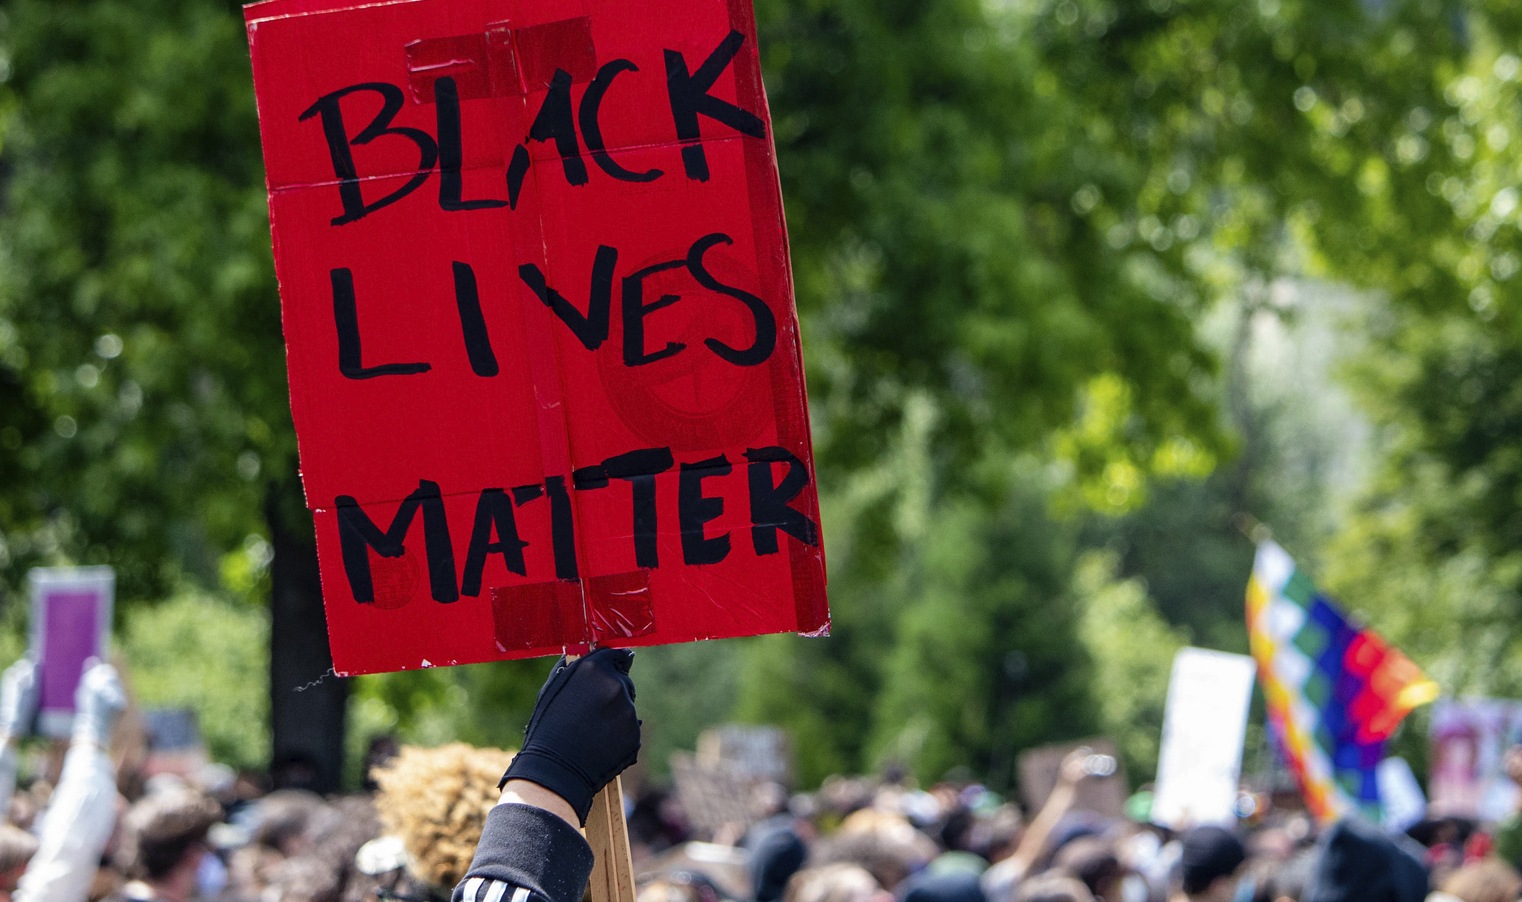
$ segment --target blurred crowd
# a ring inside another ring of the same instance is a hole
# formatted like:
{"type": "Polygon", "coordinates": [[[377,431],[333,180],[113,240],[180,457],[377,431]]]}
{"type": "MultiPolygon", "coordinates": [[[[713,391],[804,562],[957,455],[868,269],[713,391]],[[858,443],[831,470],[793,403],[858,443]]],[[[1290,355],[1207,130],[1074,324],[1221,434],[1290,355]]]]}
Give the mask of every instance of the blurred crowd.
{"type": "MultiPolygon", "coordinates": [[[[902,775],[830,778],[815,792],[790,794],[779,783],[755,782],[741,807],[748,815],[718,828],[697,828],[676,791],[631,775],[627,813],[639,902],[1363,902],[1497,902],[1522,898],[1522,828],[1515,819],[1491,826],[1455,819],[1425,821],[1396,834],[1355,818],[1318,826],[1301,812],[1264,806],[1242,822],[1172,831],[1149,822],[1145,804],[1126,805],[1126,816],[1103,816],[1078,806],[1083,783],[1113,779],[1114,761],[1081,747],[1063,759],[1051,791],[1035,810],[1024,810],[968,778],[921,788],[902,775]]],[[[35,676],[22,661],[0,679],[0,806],[0,902],[111,900],[115,902],[443,902],[465,877],[512,753],[455,744],[429,749],[376,743],[365,792],[329,798],[293,788],[271,791],[259,780],[216,767],[136,781],[122,778],[107,750],[127,700],[112,667],[92,663],[77,690],[74,731],[57,772],[17,786],[16,744],[35,705],[35,676]]],[[[1522,779],[1522,752],[1511,756],[1513,774],[1522,779]]]]}
{"type": "MultiPolygon", "coordinates": [[[[1458,817],[1423,821],[1403,833],[1392,834],[1356,817],[1318,827],[1303,811],[1262,806],[1252,817],[1230,825],[1203,825],[1176,832],[1148,822],[1145,792],[1136,794],[1123,817],[1109,817],[1074,807],[1082,781],[1114,779],[1091,765],[1095,755],[1080,747],[1064,760],[1054,789],[1037,811],[1027,813],[973,781],[948,781],[922,791],[894,778],[831,778],[818,792],[796,796],[751,827],[732,852],[700,843],[670,844],[682,831],[653,831],[638,809],[631,822],[643,874],[640,902],[1181,902],[1454,902],[1501,902],[1522,896],[1516,857],[1522,853],[1517,819],[1487,827],[1458,817]]],[[[1522,755],[1513,754],[1517,774],[1522,775],[1522,755]]]]}

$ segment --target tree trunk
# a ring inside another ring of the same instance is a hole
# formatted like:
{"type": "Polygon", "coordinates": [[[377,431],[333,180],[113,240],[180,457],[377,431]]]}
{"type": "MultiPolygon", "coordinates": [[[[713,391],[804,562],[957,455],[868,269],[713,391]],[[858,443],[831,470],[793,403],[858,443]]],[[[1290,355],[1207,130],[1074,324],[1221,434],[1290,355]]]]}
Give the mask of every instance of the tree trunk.
{"type": "Polygon", "coordinates": [[[270,668],[272,754],[271,775],[275,788],[307,788],[323,794],[339,791],[343,773],[348,682],[333,675],[311,518],[299,503],[301,489],[278,484],[271,485],[266,502],[266,513],[273,549],[271,615],[270,668]]]}

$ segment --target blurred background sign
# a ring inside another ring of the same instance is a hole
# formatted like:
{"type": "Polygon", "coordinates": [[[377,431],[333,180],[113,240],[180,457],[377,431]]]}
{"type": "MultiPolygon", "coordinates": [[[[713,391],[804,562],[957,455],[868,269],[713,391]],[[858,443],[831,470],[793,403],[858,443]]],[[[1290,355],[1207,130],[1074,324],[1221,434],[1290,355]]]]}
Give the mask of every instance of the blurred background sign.
{"type": "Polygon", "coordinates": [[[696,753],[696,762],[703,767],[723,767],[751,781],[760,782],[764,781],[790,785],[791,777],[791,750],[787,735],[782,729],[772,726],[754,726],[730,724],[705,730],[699,735],[696,753]]]}
{"type": "Polygon", "coordinates": [[[147,737],[147,757],[143,770],[146,777],[166,772],[187,777],[195,775],[211,761],[201,735],[197,714],[189,708],[158,708],[145,710],[144,715],[147,737]]]}
{"type": "Polygon", "coordinates": [[[1167,697],[1154,800],[1151,821],[1177,829],[1206,823],[1235,824],[1241,765],[1249,707],[1256,669],[1251,657],[1189,647],[1180,650],[1175,657],[1167,697]]]}
{"type": "Polygon", "coordinates": [[[1073,809],[1092,812],[1111,818],[1123,817],[1129,785],[1116,743],[1108,737],[1094,737],[1085,740],[1045,745],[1027,750],[1019,757],[1020,798],[1027,811],[1033,813],[1039,811],[1056,785],[1063,759],[1077,748],[1086,747],[1094,754],[1115,757],[1115,770],[1111,776],[1082,780],[1077,786],[1073,809]]]}
{"type": "Polygon", "coordinates": [[[75,692],[86,660],[92,657],[104,659],[111,624],[115,577],[110,567],[82,567],[78,568],[37,568],[29,572],[32,600],[31,641],[30,653],[39,664],[41,686],[37,730],[44,735],[57,738],[69,736],[75,709],[75,692]]]}
{"type": "Polygon", "coordinates": [[[1506,776],[1503,764],[1506,750],[1522,741],[1522,702],[1490,698],[1444,699],[1435,703],[1431,720],[1428,780],[1431,812],[1435,816],[1475,817],[1496,822],[1515,811],[1519,794],[1518,786],[1506,776]]]}

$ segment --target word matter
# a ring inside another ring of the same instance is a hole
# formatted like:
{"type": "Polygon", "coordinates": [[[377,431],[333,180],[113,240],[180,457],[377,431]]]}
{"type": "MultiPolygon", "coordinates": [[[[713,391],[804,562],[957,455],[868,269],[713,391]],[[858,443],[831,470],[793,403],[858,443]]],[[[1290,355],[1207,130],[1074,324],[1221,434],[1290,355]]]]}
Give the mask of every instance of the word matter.
{"type": "MultiPolygon", "coordinates": [[[[510,489],[488,488],[479,492],[462,576],[457,584],[454,547],[441,489],[437,482],[424,480],[400,504],[383,530],[350,495],[336,498],[342,558],[350,592],[358,603],[375,602],[370,553],[394,559],[406,554],[406,539],[420,510],[431,597],[442,604],[480,595],[487,557],[498,554],[507,570],[519,576],[529,576],[516,511],[540,499],[546,500],[548,528],[553,550],[555,580],[579,579],[571,496],[564,476],[550,476],[540,483],[510,489]]],[[[757,556],[778,554],[780,531],[814,548],[819,544],[818,524],[789,504],[809,483],[808,469],[800,459],[778,446],[745,450],[751,544],[757,556]],[[780,481],[774,481],[774,464],[786,467],[780,481]]],[[[579,492],[607,489],[613,479],[630,484],[631,543],[636,563],[641,568],[659,567],[656,477],[675,466],[670,448],[647,448],[620,454],[596,466],[575,470],[569,488],[579,492]]],[[[677,484],[677,506],[683,565],[710,565],[722,562],[731,554],[731,536],[726,532],[708,536],[704,527],[724,513],[724,499],[705,492],[704,481],[729,476],[735,467],[723,454],[713,458],[679,465],[677,484]]]]}

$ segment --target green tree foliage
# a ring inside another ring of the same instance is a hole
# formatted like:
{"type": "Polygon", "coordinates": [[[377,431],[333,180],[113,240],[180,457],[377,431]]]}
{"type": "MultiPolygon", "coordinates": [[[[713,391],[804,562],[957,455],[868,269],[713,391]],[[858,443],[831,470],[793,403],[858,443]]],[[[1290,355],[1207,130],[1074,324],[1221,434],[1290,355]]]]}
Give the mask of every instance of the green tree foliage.
{"type": "MultiPolygon", "coordinates": [[[[1289,481],[1272,477],[1298,454],[1292,445],[1255,440],[1251,430],[1275,428],[1272,406],[1229,397],[1243,461],[1201,484],[1197,477],[1225,454],[1213,405],[1220,399],[1197,319],[1223,298],[1237,298],[1245,330],[1278,277],[1301,272],[1306,245],[1322,251],[1323,272],[1360,279],[1378,267],[1410,266],[1403,248],[1370,242],[1368,223],[1413,236],[1434,205],[1400,208],[1379,192],[1421,187],[1423,178],[1398,168],[1418,112],[1442,97],[1442,76],[1466,51],[1451,8],[1436,4],[1170,2],[1061,1],[1018,5],[875,5],[871,11],[819,10],[809,21],[839,49],[814,61],[805,97],[797,85],[798,52],[774,11],[762,17],[771,33],[773,102],[801,139],[782,148],[789,203],[827,186],[837,218],[819,222],[811,206],[793,216],[817,430],[836,515],[826,520],[838,633],[852,635],[831,654],[813,649],[759,664],[750,699],[773,691],[779,700],[762,708],[815,732],[813,712],[786,712],[779,699],[803,678],[825,689],[828,720],[847,736],[876,736],[857,753],[833,739],[828,757],[862,764],[891,743],[872,730],[878,708],[973,761],[986,760],[997,721],[986,708],[998,656],[961,668],[945,656],[972,623],[1019,622],[1010,634],[992,631],[995,646],[1018,647],[1037,631],[1082,659],[1062,589],[1051,592],[1040,627],[1018,615],[1021,593],[964,591],[968,572],[982,589],[976,539],[998,534],[999,503],[1022,474],[1008,463],[1026,450],[1066,464],[1059,477],[1087,507],[1117,515],[1145,500],[1149,475],[1173,476],[1152,515],[1129,521],[1128,573],[1159,577],[1158,603],[1204,642],[1241,649],[1241,591],[1251,553],[1231,519],[1245,509],[1269,518],[1297,507],[1266,502],[1289,481]],[[909,187],[884,172],[902,147],[935,167],[902,169],[909,187]],[[928,286],[895,271],[944,254],[928,286]],[[1327,248],[1358,246],[1365,268],[1332,266],[1327,248]],[[866,209],[905,196],[901,215],[882,227],[866,209]],[[855,126],[831,145],[809,128],[844,121],[855,126]],[[933,543],[945,539],[957,562],[941,567],[933,543]],[[877,46],[895,47],[894,65],[878,66],[877,46]],[[917,405],[929,406],[931,427],[916,430],[917,405]],[[898,682],[917,668],[927,687],[898,682]],[[933,48],[931,64],[904,44],[933,48]],[[809,163],[789,171],[790,152],[809,163]]],[[[1066,733],[1061,715],[1035,725],[1026,742],[1066,733]]],[[[921,776],[937,776],[941,749],[922,745],[921,776]]],[[[1042,535],[1058,530],[1045,509],[1027,521],[1042,535]]],[[[1092,705],[1064,710],[1067,718],[1095,719],[1092,705]]],[[[1135,712],[1154,702],[1128,695],[1135,712]]]]}
{"type": "Polygon", "coordinates": [[[777,137],[806,338],[816,440],[826,466],[862,467],[887,454],[914,398],[929,398],[938,412],[935,466],[959,466],[1001,448],[1030,448],[1073,417],[1075,395],[1096,376],[1112,374],[1135,391],[1136,415],[1114,441],[1144,461],[1170,437],[1206,433],[1210,423],[1209,359],[1192,337],[1191,318],[1208,298],[1184,265],[1182,243],[1163,254],[1149,244],[1112,241],[1112,229],[1136,231],[1139,215],[1133,202],[1148,178],[1147,164],[1105,121],[1111,111],[1084,108],[1059,61],[1069,50],[1039,36],[1054,7],[1041,3],[1006,18],[973,1],[857,3],[761,2],[757,11],[777,137]]]}
{"type": "Polygon", "coordinates": [[[1057,527],[1038,498],[1051,481],[1037,469],[1009,463],[1027,452],[1060,453],[1084,477],[1138,480],[1150,469],[1187,469],[1217,449],[1210,358],[1191,326],[1216,290],[1184,252],[1207,235],[1198,217],[1178,241],[1155,234],[1153,211],[1139,201],[1146,185],[1167,180],[1112,122],[1117,110],[1095,108],[1081,83],[1108,80],[1112,97],[1131,79],[1102,63],[1080,73],[1070,57],[1078,32],[1050,32],[1055,3],[998,12],[972,2],[946,4],[762,4],[758,11],[795,253],[826,513],[836,636],[818,645],[777,642],[754,658],[741,694],[747,716],[780,718],[797,731],[806,774],[898,756],[931,777],[958,759],[986,765],[1009,747],[1082,732],[1093,718],[1066,693],[1083,683],[1082,655],[1073,636],[1057,527]],[[1027,654],[1018,690],[1009,687],[1004,659],[1027,654]],[[1051,441],[1076,420],[1098,424],[1051,441]],[[811,698],[806,710],[787,700],[811,698]]]}
{"type": "Polygon", "coordinates": [[[125,598],[162,596],[184,574],[213,585],[221,555],[261,529],[264,480],[283,477],[294,462],[255,120],[243,40],[232,4],[94,2],[75,8],[24,0],[7,5],[1,41],[9,62],[5,91],[14,115],[5,134],[4,214],[0,224],[0,371],[21,390],[14,396],[23,414],[1,425],[8,474],[5,531],[19,564],[29,561],[28,529],[51,522],[66,553],[83,561],[111,563],[125,598]]]}
{"type": "MultiPolygon", "coordinates": [[[[937,5],[763,3],[758,11],[788,200],[820,436],[822,480],[870,479],[903,431],[921,429],[916,476],[933,511],[959,511],[973,493],[969,472],[1001,498],[1011,479],[997,467],[997,449],[1030,449],[1070,417],[1076,395],[1099,375],[1118,380],[1138,409],[1114,440],[1142,460],[1171,436],[1209,432],[1208,357],[1193,343],[1190,318],[1204,299],[1195,291],[1159,291],[1161,285],[1187,285],[1179,255],[1113,245],[1088,216],[1094,191],[1131,192],[1135,173],[1109,174],[1113,159],[1071,151],[1082,129],[1052,73],[1043,74],[1020,29],[995,27],[980,4],[961,1],[937,5]],[[912,403],[935,412],[930,433],[905,418],[912,403]]],[[[222,555],[251,535],[268,535],[267,517],[295,509],[294,462],[245,48],[235,5],[152,0],[147,5],[97,0],[69,9],[23,0],[9,5],[0,41],[7,53],[4,222],[0,226],[0,368],[21,396],[4,421],[6,537],[18,564],[55,556],[116,564],[126,600],[161,597],[184,580],[215,585],[222,555]]],[[[406,725],[464,692],[483,700],[496,680],[460,673],[409,677],[374,691],[373,722],[406,725]]],[[[879,660],[896,638],[891,625],[867,600],[886,573],[880,559],[836,574],[841,622],[863,624],[856,661],[879,660]]],[[[902,538],[892,525],[848,539],[890,555],[902,538]]],[[[538,679],[502,676],[514,699],[538,679]]],[[[859,697],[859,666],[842,686],[859,697]]],[[[901,483],[877,499],[892,505],[901,483]]]]}
{"type": "Polygon", "coordinates": [[[1516,438],[1522,434],[1522,346],[1515,337],[1463,314],[1437,322],[1406,323],[1401,332],[1402,354],[1370,361],[1373,392],[1387,450],[1380,470],[1340,540],[1331,581],[1350,598],[1355,598],[1449,693],[1509,696],[1522,692],[1522,675],[1514,665],[1522,654],[1522,638],[1515,626],[1522,611],[1522,528],[1516,501],[1522,497],[1522,465],[1516,438]]]}
{"type": "MultiPolygon", "coordinates": [[[[929,777],[958,762],[1006,773],[1016,747],[1151,713],[1139,694],[1109,710],[1089,693],[1148,661],[1114,657],[1094,610],[1167,634],[1127,578],[1142,574],[1165,619],[1224,645],[1223,606],[1199,616],[1194,589],[1242,579],[1225,518],[1275,491],[1268,475],[1289,459],[1264,457],[1242,400],[1224,396],[1200,321],[1225,298],[1253,313],[1277,278],[1304,270],[1389,294],[1374,350],[1389,363],[1364,381],[1381,398],[1391,464],[1351,534],[1406,556],[1408,585],[1388,598],[1418,598],[1428,564],[1453,566],[1445,591],[1477,599],[1462,623],[1503,624],[1517,597],[1514,357],[1518,350],[1517,103],[1519,13],[1497,0],[1043,0],[1019,4],[953,0],[759,0],[757,14],[787,207],[806,348],[835,617],[832,639],[774,638],[651,656],[653,678],[671,683],[662,743],[695,733],[678,694],[699,679],[744,715],[791,726],[806,776],[899,758],[929,777]],[[1152,517],[1129,521],[1117,583],[1087,564],[1071,577],[1083,542],[1074,506],[1123,515],[1147,501],[1152,517]],[[1456,419],[1447,403],[1454,385],[1495,414],[1456,419]],[[1233,427],[1242,458],[1202,485],[1197,478],[1230,455],[1233,427]],[[1204,560],[1190,579],[1165,577],[1177,557],[1204,560]]],[[[311,552],[299,498],[246,48],[236,5],[179,0],[11,0],[0,19],[0,488],[0,578],[13,591],[28,564],[62,559],[115,564],[126,604],[225,585],[227,561],[274,562],[273,597],[311,607],[291,567],[311,552]]],[[[542,676],[542,664],[415,673],[358,684],[362,727],[509,744],[542,676]]],[[[1341,579],[1373,579],[1374,556],[1341,579]]],[[[1126,746],[1139,770],[1150,751],[1126,746]]]]}
{"type": "Polygon", "coordinates": [[[182,586],[216,587],[223,556],[252,538],[273,545],[271,709],[276,757],[302,756],[318,767],[319,785],[337,788],[345,686],[326,682],[296,694],[327,668],[310,524],[299,499],[252,89],[237,5],[156,1],[144,5],[103,0],[67,7],[23,1],[7,5],[0,41],[7,57],[4,196],[0,235],[0,370],[19,375],[23,417],[0,425],[15,482],[6,486],[8,520],[0,526],[19,566],[5,574],[11,589],[28,564],[44,559],[112,564],[125,605],[164,597],[182,586]]]}
{"type": "Polygon", "coordinates": [[[1522,609],[1522,461],[1517,438],[1522,434],[1522,283],[1522,231],[1519,227],[1517,173],[1522,170],[1522,59],[1516,54],[1522,19],[1510,4],[1476,3],[1464,23],[1469,52],[1462,64],[1440,73],[1441,96],[1411,116],[1404,146],[1397,146],[1390,168],[1406,174],[1403,188],[1390,180],[1373,187],[1370,198],[1398,212],[1369,233],[1369,242],[1403,247],[1407,260],[1400,267],[1325,235],[1325,254],[1384,290],[1389,300],[1371,311],[1366,324],[1371,346],[1353,375],[1355,386],[1375,419],[1381,456],[1377,474],[1341,535],[1327,576],[1332,587],[1386,627],[1388,634],[1453,694],[1516,695],[1522,688],[1516,665],[1522,646],[1515,624],[1522,609]]]}
{"type": "Polygon", "coordinates": [[[929,781],[960,765],[972,767],[1001,787],[1011,785],[1017,751],[1040,742],[1083,735],[1094,725],[1086,693],[1088,662],[1074,634],[1075,612],[1065,569],[1073,555],[1076,525],[1054,520],[1048,510],[1050,478],[1039,463],[1029,458],[981,477],[990,492],[1003,492],[995,505],[984,494],[937,498],[928,463],[934,408],[913,402],[896,450],[876,467],[839,482],[825,509],[834,620],[830,639],[769,638],[753,649],[741,687],[739,711],[745,719],[786,724],[792,731],[801,779],[811,783],[833,772],[897,763],[929,781]]]}
{"type": "Polygon", "coordinates": [[[1081,611],[1077,633],[1094,671],[1090,691],[1101,731],[1117,740],[1131,780],[1139,782],[1151,779],[1157,764],[1166,696],[1174,656],[1186,644],[1181,633],[1159,615],[1142,580],[1117,578],[1118,556],[1112,552],[1094,551],[1080,557],[1072,580],[1081,611]]]}
{"type": "Polygon", "coordinates": [[[882,690],[876,702],[869,747],[875,759],[910,764],[924,777],[938,777],[957,766],[969,766],[1004,789],[1012,785],[1015,752],[1042,741],[1080,737],[1091,731],[1095,721],[1086,691],[1093,662],[1077,637],[1077,607],[1068,589],[1065,569],[1072,555],[1072,532],[1043,515],[1044,498],[1010,498],[990,522],[978,505],[966,501],[939,513],[924,543],[920,573],[910,589],[885,666],[882,690]]]}
{"type": "Polygon", "coordinates": [[[1368,467],[1369,423],[1338,379],[1344,363],[1362,351],[1357,332],[1349,332],[1354,313],[1370,299],[1315,281],[1282,279],[1256,293],[1261,299],[1213,314],[1203,329],[1225,358],[1227,411],[1237,448],[1233,457],[1207,476],[1158,479],[1149,484],[1143,502],[1120,516],[1091,515],[1084,542],[1116,550],[1122,575],[1140,578],[1164,619],[1182,629],[1191,644],[1240,653],[1248,651],[1243,618],[1243,593],[1254,551],[1247,534],[1245,514],[1271,527],[1276,538],[1314,572],[1318,571],[1325,547],[1368,467]]]}
{"type": "Polygon", "coordinates": [[[121,636],[120,651],[136,703],[143,708],[186,708],[194,710],[212,759],[239,768],[261,769],[268,762],[268,678],[265,645],[268,640],[268,613],[250,605],[200,593],[184,593],[153,607],[140,606],[127,612],[121,636]]]}

